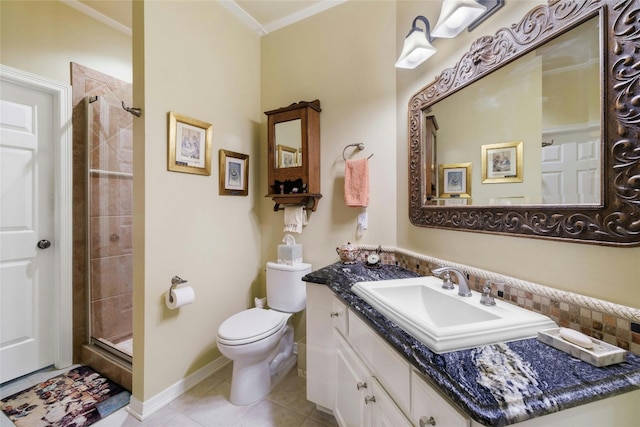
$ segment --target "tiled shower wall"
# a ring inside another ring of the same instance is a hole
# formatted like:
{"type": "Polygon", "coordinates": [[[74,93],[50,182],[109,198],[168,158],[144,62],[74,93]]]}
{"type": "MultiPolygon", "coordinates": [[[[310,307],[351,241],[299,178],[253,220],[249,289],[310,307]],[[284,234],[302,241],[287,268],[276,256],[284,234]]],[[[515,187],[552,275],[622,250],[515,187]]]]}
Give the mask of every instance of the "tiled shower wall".
{"type": "MultiPolygon", "coordinates": [[[[87,239],[89,228],[87,217],[87,156],[85,139],[86,121],[86,110],[83,99],[88,96],[99,96],[124,101],[129,107],[132,102],[132,85],[99,72],[75,63],[71,63],[71,79],[73,98],[73,246],[73,362],[87,364],[130,390],[132,381],[130,368],[114,362],[88,346],[87,315],[87,272],[89,267],[87,257],[87,239]]],[[[112,262],[124,260],[114,258],[112,262]]],[[[103,264],[101,268],[109,267],[103,264]]]]}
{"type": "MultiPolygon", "coordinates": [[[[473,290],[481,292],[489,275],[492,280],[503,281],[500,285],[492,285],[492,295],[496,298],[548,316],[561,327],[567,327],[608,343],[640,355],[640,310],[565,292],[533,292],[518,285],[527,283],[512,278],[461,266],[468,273],[470,286],[473,290]],[[557,293],[558,297],[548,296],[557,293]]],[[[381,254],[383,264],[394,264],[424,276],[431,275],[431,270],[444,264],[436,262],[433,258],[410,253],[396,248],[385,248],[381,254]]],[[[360,256],[363,261],[369,253],[377,251],[373,247],[362,246],[360,256]]],[[[534,286],[540,290],[551,289],[538,285],[534,286]]]]}

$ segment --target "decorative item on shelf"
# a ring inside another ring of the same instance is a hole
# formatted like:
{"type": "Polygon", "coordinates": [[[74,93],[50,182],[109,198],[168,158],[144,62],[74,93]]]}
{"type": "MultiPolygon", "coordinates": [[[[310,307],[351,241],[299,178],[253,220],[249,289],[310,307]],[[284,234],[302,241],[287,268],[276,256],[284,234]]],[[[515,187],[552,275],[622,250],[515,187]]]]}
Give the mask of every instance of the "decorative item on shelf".
{"type": "Polygon", "coordinates": [[[295,180],[275,181],[274,185],[270,186],[273,192],[272,194],[292,194],[305,193],[306,188],[306,184],[303,183],[302,179],[297,179],[295,180]]]}
{"type": "Polygon", "coordinates": [[[248,155],[233,152],[228,150],[220,149],[219,152],[219,195],[235,195],[248,196],[248,181],[249,159],[248,155]]]}
{"type": "Polygon", "coordinates": [[[382,266],[381,257],[382,248],[381,245],[377,248],[376,252],[369,253],[367,257],[366,258],[366,266],[369,268],[379,268],[382,266]]]}
{"type": "Polygon", "coordinates": [[[354,264],[357,262],[357,258],[360,253],[360,250],[349,242],[336,248],[336,251],[339,256],[342,263],[345,264],[354,264]]]}
{"type": "Polygon", "coordinates": [[[169,126],[168,155],[168,170],[172,171],[203,175],[209,176],[211,172],[212,124],[184,116],[170,111],[168,114],[169,126]]]}

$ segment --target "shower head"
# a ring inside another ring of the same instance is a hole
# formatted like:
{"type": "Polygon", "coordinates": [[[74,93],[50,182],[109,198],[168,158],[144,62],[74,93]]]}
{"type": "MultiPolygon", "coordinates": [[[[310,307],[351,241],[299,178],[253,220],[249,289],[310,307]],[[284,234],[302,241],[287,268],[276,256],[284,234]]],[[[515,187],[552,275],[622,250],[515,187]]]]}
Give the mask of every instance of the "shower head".
{"type": "Polygon", "coordinates": [[[122,101],[122,105],[123,109],[132,114],[136,116],[136,117],[140,117],[142,113],[142,109],[141,108],[133,107],[126,107],[124,101],[122,101]]]}

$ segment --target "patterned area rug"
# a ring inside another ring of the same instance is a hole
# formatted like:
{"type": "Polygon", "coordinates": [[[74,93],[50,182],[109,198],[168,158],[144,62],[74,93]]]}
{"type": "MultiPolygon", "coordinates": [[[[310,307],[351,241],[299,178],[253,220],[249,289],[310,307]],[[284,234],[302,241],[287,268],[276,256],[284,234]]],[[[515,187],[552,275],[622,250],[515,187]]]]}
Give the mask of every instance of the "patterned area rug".
{"type": "Polygon", "coordinates": [[[0,401],[2,410],[17,427],[43,427],[47,426],[64,427],[86,427],[100,420],[129,403],[130,393],[118,385],[85,366],[81,366],[5,398],[0,401]]]}

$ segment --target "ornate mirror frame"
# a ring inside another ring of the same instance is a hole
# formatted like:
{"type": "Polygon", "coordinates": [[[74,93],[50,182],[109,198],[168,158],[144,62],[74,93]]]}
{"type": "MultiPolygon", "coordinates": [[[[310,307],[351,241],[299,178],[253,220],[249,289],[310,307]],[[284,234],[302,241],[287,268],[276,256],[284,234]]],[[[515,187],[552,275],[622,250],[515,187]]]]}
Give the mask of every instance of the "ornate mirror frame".
{"type": "Polygon", "coordinates": [[[549,0],[548,4],[535,7],[518,23],[500,30],[493,36],[481,37],[472,44],[470,49],[453,68],[446,69],[432,82],[412,97],[409,103],[409,215],[411,223],[418,226],[551,239],[612,246],[640,246],[640,87],[640,3],[634,0],[549,0]],[[425,118],[431,105],[581,23],[595,16],[599,16],[600,27],[607,31],[601,38],[603,88],[602,93],[602,148],[603,158],[602,205],[460,206],[428,206],[423,191],[427,165],[422,159],[425,141],[425,118]]]}

